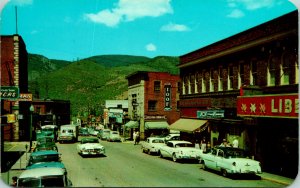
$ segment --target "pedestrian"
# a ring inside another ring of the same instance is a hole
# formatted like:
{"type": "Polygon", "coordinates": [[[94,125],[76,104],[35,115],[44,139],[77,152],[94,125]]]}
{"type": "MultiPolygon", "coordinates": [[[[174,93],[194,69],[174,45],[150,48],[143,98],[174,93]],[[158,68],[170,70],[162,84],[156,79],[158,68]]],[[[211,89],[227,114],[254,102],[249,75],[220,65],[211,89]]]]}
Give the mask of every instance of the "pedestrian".
{"type": "Polygon", "coordinates": [[[204,152],[205,154],[207,147],[207,145],[205,137],[204,137],[202,141],[201,142],[201,148],[202,152],[204,152]]]}
{"type": "Polygon", "coordinates": [[[223,141],[220,145],[220,147],[228,147],[229,146],[227,140],[225,139],[223,139],[223,141]]]}
{"type": "Polygon", "coordinates": [[[234,139],[232,143],[232,145],[234,148],[238,148],[238,144],[239,144],[237,137],[234,137],[234,139]]]}
{"type": "Polygon", "coordinates": [[[12,179],[11,187],[12,185],[12,187],[16,187],[17,185],[17,178],[18,180],[17,176],[13,176],[12,179]]]}
{"type": "Polygon", "coordinates": [[[136,143],[138,146],[140,139],[139,130],[138,132],[137,130],[136,135],[136,143]]]}
{"type": "Polygon", "coordinates": [[[136,145],[136,131],[134,131],[133,134],[134,145],[136,145]]]}

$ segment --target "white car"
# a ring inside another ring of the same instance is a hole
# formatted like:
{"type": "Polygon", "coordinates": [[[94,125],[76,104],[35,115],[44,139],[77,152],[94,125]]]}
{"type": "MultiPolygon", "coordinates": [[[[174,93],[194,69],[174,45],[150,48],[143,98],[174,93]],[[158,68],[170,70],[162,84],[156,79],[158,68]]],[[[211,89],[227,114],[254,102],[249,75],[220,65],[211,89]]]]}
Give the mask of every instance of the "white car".
{"type": "Polygon", "coordinates": [[[146,141],[144,142],[142,142],[141,146],[142,152],[147,152],[149,154],[154,153],[158,153],[160,147],[164,145],[165,145],[165,143],[164,138],[156,137],[148,137],[146,141]]]}
{"type": "Polygon", "coordinates": [[[199,159],[201,154],[202,154],[202,150],[195,148],[193,143],[192,145],[192,143],[188,141],[183,141],[176,140],[172,141],[168,141],[165,145],[161,146],[159,150],[159,154],[161,158],[167,157],[172,158],[174,162],[176,162],[180,160],[197,160],[199,159]]]}
{"type": "Polygon", "coordinates": [[[82,138],[80,143],[78,144],[77,145],[77,152],[81,155],[103,155],[105,154],[105,150],[104,146],[99,143],[99,139],[95,137],[84,137],[86,138],[82,138]]]}
{"type": "Polygon", "coordinates": [[[107,136],[107,141],[119,141],[120,143],[121,139],[120,135],[118,131],[110,131],[108,138],[107,136]]]}
{"type": "Polygon", "coordinates": [[[230,174],[258,174],[262,173],[261,166],[259,161],[253,160],[247,157],[245,153],[245,150],[237,148],[229,147],[223,147],[217,146],[219,147],[212,148],[210,152],[208,153],[204,153],[201,155],[200,162],[201,163],[203,168],[209,168],[218,171],[220,171],[224,177],[228,176],[230,174]]]}

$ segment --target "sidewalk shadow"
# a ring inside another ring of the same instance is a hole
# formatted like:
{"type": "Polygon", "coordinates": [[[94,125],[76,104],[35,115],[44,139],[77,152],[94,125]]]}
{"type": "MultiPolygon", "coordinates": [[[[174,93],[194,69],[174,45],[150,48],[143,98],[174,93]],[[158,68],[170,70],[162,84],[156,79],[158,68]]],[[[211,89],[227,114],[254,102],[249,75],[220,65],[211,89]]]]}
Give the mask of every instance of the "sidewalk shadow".
{"type": "Polygon", "coordinates": [[[10,170],[11,168],[25,152],[26,151],[4,151],[1,155],[1,172],[6,172],[10,170]]]}

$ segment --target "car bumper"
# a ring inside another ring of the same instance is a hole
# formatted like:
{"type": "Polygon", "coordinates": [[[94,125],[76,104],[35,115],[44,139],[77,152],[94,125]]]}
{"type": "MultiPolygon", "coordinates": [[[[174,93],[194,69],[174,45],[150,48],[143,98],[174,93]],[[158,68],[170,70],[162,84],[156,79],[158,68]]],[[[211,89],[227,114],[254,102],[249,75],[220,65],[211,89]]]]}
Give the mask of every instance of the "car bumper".
{"type": "Polygon", "coordinates": [[[61,141],[70,141],[74,139],[73,137],[59,137],[58,140],[61,141]]]}

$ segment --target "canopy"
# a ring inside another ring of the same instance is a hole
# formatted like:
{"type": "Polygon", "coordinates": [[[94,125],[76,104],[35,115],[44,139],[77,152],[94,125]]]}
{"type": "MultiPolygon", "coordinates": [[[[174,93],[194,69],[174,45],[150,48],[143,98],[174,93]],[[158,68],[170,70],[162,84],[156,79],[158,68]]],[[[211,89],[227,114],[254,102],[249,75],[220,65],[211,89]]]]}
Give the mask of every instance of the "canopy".
{"type": "Polygon", "coordinates": [[[197,130],[198,130],[207,123],[207,120],[191,119],[183,119],[181,118],[172,124],[169,128],[173,130],[178,130],[184,132],[193,132],[197,130]]]}
{"type": "Polygon", "coordinates": [[[145,122],[145,129],[167,129],[169,128],[169,124],[167,122],[163,121],[158,121],[160,122],[145,122]]]}
{"type": "Polygon", "coordinates": [[[130,121],[128,122],[124,125],[126,128],[138,128],[138,122],[136,121],[130,121]]]}

